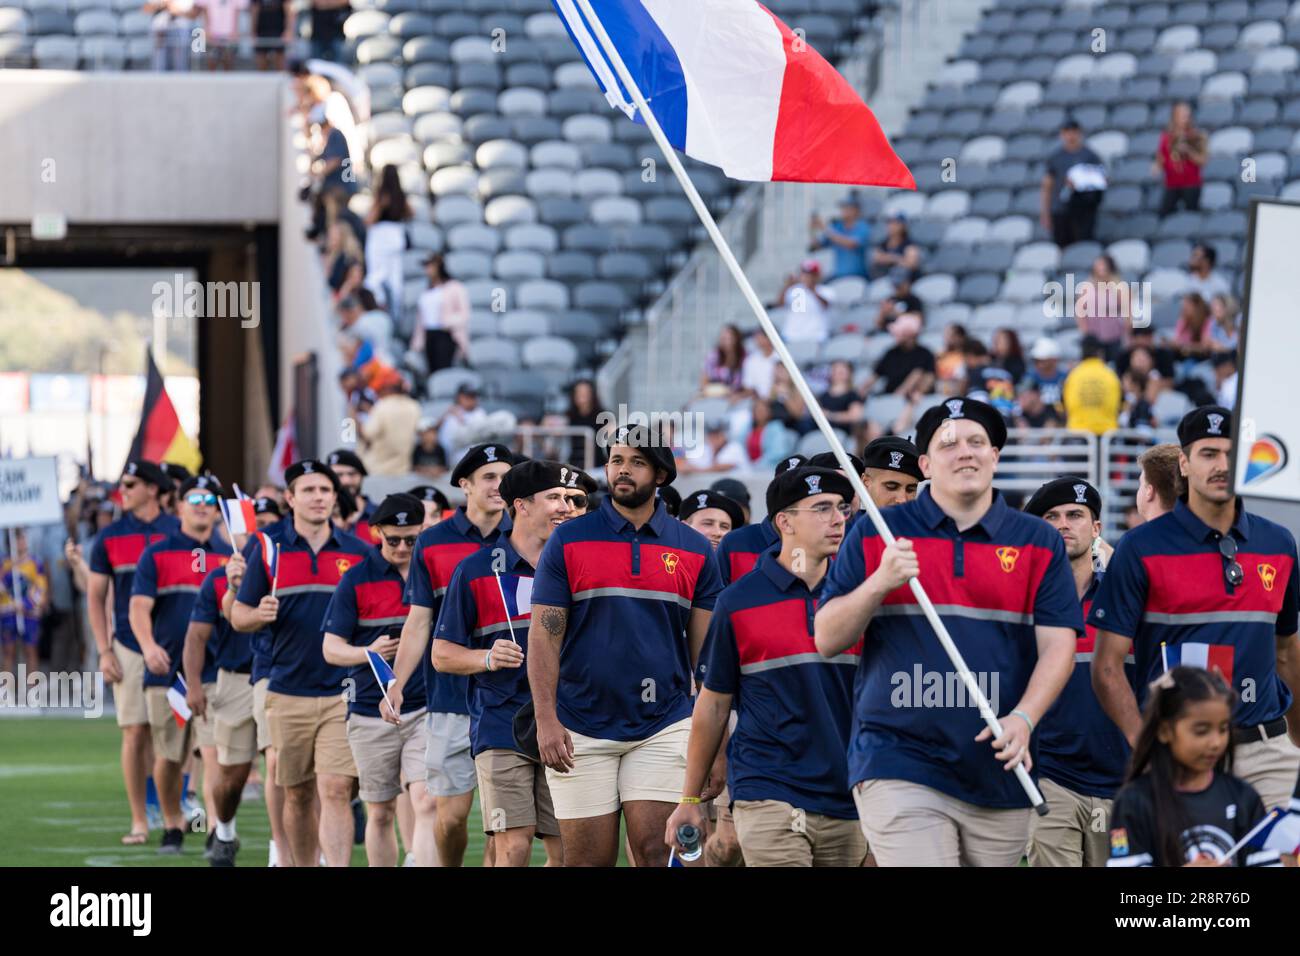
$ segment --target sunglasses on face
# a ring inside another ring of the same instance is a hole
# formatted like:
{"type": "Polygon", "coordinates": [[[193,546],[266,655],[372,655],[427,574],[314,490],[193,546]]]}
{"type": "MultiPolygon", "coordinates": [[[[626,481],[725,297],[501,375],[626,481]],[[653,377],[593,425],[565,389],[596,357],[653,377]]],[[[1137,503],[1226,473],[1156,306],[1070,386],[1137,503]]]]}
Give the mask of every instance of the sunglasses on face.
{"type": "Polygon", "coordinates": [[[389,547],[395,549],[403,545],[413,548],[416,542],[418,536],[414,535],[408,536],[390,536],[384,535],[384,541],[389,547]]]}
{"type": "Polygon", "coordinates": [[[217,498],[213,493],[199,492],[195,492],[186,496],[185,501],[192,506],[208,505],[214,507],[217,503],[217,498]]]}
{"type": "Polygon", "coordinates": [[[588,496],[584,494],[566,495],[566,499],[574,508],[586,508],[588,504],[588,496]]]}
{"type": "Polygon", "coordinates": [[[140,483],[135,480],[122,480],[120,483],[122,489],[126,491],[130,491],[136,488],[140,483]]]}
{"type": "Polygon", "coordinates": [[[1226,581],[1234,587],[1242,585],[1244,578],[1244,572],[1240,563],[1235,560],[1238,550],[1238,546],[1235,539],[1228,535],[1219,539],[1219,551],[1225,562],[1224,572],[1226,581]]]}

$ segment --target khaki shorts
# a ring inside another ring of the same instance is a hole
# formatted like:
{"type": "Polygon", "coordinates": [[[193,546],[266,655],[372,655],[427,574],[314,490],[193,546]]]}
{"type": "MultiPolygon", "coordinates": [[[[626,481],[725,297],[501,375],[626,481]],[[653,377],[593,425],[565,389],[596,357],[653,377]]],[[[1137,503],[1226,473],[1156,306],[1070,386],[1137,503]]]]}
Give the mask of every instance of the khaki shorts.
{"type": "Polygon", "coordinates": [[[114,638],[111,645],[122,671],[122,679],[112,685],[116,717],[119,727],[133,726],[150,724],[143,683],[145,670],[143,655],[139,652],[131,650],[114,638]]]}
{"type": "MultiPolygon", "coordinates": [[[[206,717],[192,717],[183,727],[178,724],[167,698],[168,687],[149,687],[144,689],[155,756],[177,764],[183,763],[190,748],[198,746],[199,725],[207,723],[206,717]]],[[[209,693],[215,690],[215,684],[206,684],[203,689],[209,693]]]]}
{"type": "Polygon", "coordinates": [[[1258,793],[1266,809],[1287,805],[1295,789],[1300,765],[1300,749],[1293,744],[1285,731],[1267,740],[1234,745],[1232,773],[1249,783],[1258,793]]]}
{"type": "Polygon", "coordinates": [[[532,828],[537,836],[560,836],[544,766],[512,750],[490,749],[480,753],[475,759],[479,785],[481,814],[485,833],[494,833],[517,828],[532,828]]]}
{"type": "Polygon", "coordinates": [[[403,715],[399,725],[393,725],[378,717],[350,714],[347,721],[347,737],[358,772],[360,799],[368,803],[382,803],[395,799],[409,783],[424,782],[427,734],[424,721],[425,709],[403,715]]]}
{"type": "Polygon", "coordinates": [[[254,692],[247,674],[219,669],[215,693],[208,703],[219,764],[223,766],[235,766],[251,763],[257,753],[257,729],[253,714],[254,692]]]}
{"type": "Polygon", "coordinates": [[[213,681],[203,685],[206,698],[209,702],[209,709],[203,717],[193,719],[193,738],[192,745],[195,750],[202,748],[216,748],[215,734],[215,722],[213,713],[211,709],[211,703],[217,695],[217,683],[213,681]]]}
{"type": "Polygon", "coordinates": [[[1029,841],[1031,809],[994,809],[971,804],[921,784],[895,779],[877,779],[860,782],[852,788],[863,829],[878,866],[977,866],[1016,867],[1029,841]]]}
{"type": "Polygon", "coordinates": [[[574,767],[563,775],[547,768],[546,775],[558,819],[577,819],[604,815],[618,811],[624,802],[643,800],[678,803],[684,783],[686,751],[691,721],[688,717],[641,741],[615,741],[589,737],[570,731],[574,749],[574,767]]]}
{"type": "Polygon", "coordinates": [[[471,753],[470,718],[466,715],[442,712],[427,714],[426,785],[429,793],[436,797],[448,797],[472,793],[477,783],[475,767],[471,753]]]}
{"type": "Polygon", "coordinates": [[[357,777],[357,772],[346,733],[347,705],[341,693],[318,697],[294,696],[267,691],[266,709],[273,744],[277,751],[278,759],[275,782],[282,786],[291,787],[310,782],[318,773],[357,777]]]}
{"type": "Polygon", "coordinates": [[[266,698],[269,691],[269,678],[265,677],[253,684],[253,717],[256,727],[257,751],[262,752],[272,746],[269,722],[266,713],[266,698]]]}
{"type": "Polygon", "coordinates": [[[771,800],[754,801],[736,800],[733,809],[737,837],[746,867],[861,867],[867,853],[867,844],[857,820],[848,820],[807,812],[786,802],[771,800]]]}
{"type": "Polygon", "coordinates": [[[1104,867],[1110,854],[1109,832],[1113,800],[1079,794],[1043,776],[1039,781],[1040,789],[1049,809],[1047,816],[1034,816],[1031,821],[1031,840],[1028,858],[1031,867],[1104,867]]]}

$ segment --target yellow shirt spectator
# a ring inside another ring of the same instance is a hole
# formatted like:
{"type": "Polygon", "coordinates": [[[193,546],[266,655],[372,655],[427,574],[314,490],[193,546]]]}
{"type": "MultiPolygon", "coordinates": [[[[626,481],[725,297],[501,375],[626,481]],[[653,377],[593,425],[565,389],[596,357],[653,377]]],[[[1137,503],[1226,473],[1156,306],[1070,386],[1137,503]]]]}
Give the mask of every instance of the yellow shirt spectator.
{"type": "Polygon", "coordinates": [[[1085,358],[1068,374],[1063,387],[1063,399],[1067,416],[1067,428],[1087,431],[1100,435],[1117,428],[1122,402],[1122,387],[1118,376],[1100,357],[1090,356],[1085,358]]]}

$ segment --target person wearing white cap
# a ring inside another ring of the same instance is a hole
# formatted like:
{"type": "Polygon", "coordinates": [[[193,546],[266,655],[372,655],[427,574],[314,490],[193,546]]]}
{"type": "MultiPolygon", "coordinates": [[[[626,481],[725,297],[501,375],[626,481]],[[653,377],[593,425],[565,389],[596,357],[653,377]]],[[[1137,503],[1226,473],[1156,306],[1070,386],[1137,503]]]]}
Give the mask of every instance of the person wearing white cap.
{"type": "Polygon", "coordinates": [[[1060,366],[1061,349],[1055,339],[1048,337],[1040,337],[1029,350],[1033,366],[1026,372],[1024,384],[1037,388],[1044,405],[1053,406],[1061,410],[1062,390],[1066,375],[1060,366]]]}
{"type": "Polygon", "coordinates": [[[803,341],[820,342],[825,341],[829,334],[827,310],[834,297],[833,291],[821,283],[821,266],[815,258],[802,261],[799,273],[787,276],[784,286],[771,308],[785,308],[786,315],[781,332],[786,342],[803,341]]]}

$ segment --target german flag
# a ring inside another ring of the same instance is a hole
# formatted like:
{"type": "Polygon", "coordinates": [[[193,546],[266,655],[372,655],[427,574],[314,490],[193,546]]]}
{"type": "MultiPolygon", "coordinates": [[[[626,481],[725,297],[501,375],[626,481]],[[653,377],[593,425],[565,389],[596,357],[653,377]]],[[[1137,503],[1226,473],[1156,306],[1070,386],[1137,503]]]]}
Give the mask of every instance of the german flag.
{"type": "Polygon", "coordinates": [[[143,459],[159,463],[164,461],[182,465],[196,475],[201,471],[202,457],[196,445],[183,431],[174,407],[166,392],[161,374],[153,359],[151,351],[147,351],[147,381],[140,424],[129,453],[129,459],[143,459]]]}

